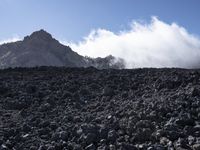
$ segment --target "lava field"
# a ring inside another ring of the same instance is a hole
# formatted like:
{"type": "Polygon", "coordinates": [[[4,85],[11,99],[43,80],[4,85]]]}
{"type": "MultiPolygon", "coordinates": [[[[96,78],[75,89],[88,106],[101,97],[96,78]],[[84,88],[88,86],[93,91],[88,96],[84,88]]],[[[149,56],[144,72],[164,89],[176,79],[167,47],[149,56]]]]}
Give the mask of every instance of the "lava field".
{"type": "Polygon", "coordinates": [[[20,68],[0,70],[0,150],[80,150],[84,149],[89,150],[173,150],[200,150],[200,70],[172,69],[151,69],[116,70],[112,69],[104,70],[98,70],[94,68],[75,68],[38,67],[34,68],[20,68]]]}

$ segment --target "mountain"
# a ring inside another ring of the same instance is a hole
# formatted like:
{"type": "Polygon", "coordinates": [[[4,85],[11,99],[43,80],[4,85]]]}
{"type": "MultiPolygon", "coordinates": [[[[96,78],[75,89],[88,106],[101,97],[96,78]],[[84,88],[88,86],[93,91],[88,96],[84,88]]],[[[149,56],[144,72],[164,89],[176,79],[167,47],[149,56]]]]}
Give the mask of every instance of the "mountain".
{"type": "Polygon", "coordinates": [[[115,68],[119,69],[120,68],[124,68],[124,63],[122,59],[117,59],[113,56],[109,56],[104,58],[91,58],[82,56],[75,52],[68,46],[63,45],[58,41],[52,37],[49,33],[44,30],[41,30],[34,32],[29,36],[27,36],[21,41],[0,45],[0,67],[1,69],[11,67],[24,67],[47,66],[55,66],[78,67],[87,67],[92,66],[98,68],[98,69],[115,68]]]}

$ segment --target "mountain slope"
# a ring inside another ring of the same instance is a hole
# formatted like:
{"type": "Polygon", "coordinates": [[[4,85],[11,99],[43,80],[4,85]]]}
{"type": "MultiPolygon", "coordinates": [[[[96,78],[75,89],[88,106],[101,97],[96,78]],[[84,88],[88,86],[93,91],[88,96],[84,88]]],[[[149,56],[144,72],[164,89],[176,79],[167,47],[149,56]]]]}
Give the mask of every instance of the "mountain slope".
{"type": "Polygon", "coordinates": [[[96,59],[85,57],[82,56],[75,52],[68,46],[66,46],[61,44],[48,33],[44,30],[40,30],[40,31],[33,32],[31,35],[26,37],[21,41],[11,43],[0,45],[0,68],[17,67],[24,67],[47,66],[55,66],[78,67],[85,67],[94,66],[101,69],[108,68],[122,68],[120,67],[124,65],[117,66],[112,63],[115,58],[113,57],[100,58],[96,59]]]}

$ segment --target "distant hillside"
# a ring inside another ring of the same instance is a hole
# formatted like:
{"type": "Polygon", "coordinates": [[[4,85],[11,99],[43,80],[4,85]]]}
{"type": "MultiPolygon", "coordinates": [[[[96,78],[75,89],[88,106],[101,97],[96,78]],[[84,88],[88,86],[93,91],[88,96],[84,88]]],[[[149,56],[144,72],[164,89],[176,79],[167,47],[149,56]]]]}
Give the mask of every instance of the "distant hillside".
{"type": "Polygon", "coordinates": [[[117,59],[113,56],[109,56],[104,58],[91,58],[82,56],[75,52],[68,46],[63,45],[58,41],[51,36],[52,35],[43,30],[38,31],[34,32],[29,36],[27,36],[22,40],[24,41],[19,41],[11,43],[0,45],[0,68],[17,67],[24,67],[47,66],[55,66],[78,67],[87,67],[92,66],[98,68],[98,69],[115,68],[117,69],[124,68],[124,63],[122,59],[117,59]]]}

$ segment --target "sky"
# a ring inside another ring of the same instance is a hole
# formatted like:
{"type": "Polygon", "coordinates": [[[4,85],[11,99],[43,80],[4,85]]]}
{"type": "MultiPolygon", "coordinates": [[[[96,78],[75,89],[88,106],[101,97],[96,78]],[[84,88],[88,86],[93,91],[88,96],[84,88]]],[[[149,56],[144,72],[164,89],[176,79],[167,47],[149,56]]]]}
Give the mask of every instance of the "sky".
{"type": "Polygon", "coordinates": [[[0,26],[0,43],[2,43],[19,40],[37,30],[43,29],[50,33],[63,44],[69,45],[78,53],[85,56],[97,57],[99,56],[104,57],[111,54],[117,57],[121,57],[126,60],[127,68],[138,67],[189,67],[197,65],[200,55],[200,8],[200,0],[113,0],[0,0],[0,15],[1,19],[0,26]]]}
{"type": "Polygon", "coordinates": [[[190,32],[194,34],[200,35],[200,8],[199,10],[200,0],[0,0],[0,16],[1,20],[0,25],[0,40],[7,39],[16,36],[22,37],[27,35],[36,30],[44,29],[51,33],[55,37],[62,40],[66,40],[76,42],[80,40],[89,33],[92,29],[103,28],[116,32],[120,30],[125,30],[129,28],[129,24],[134,20],[150,21],[152,16],[156,16],[163,21],[167,23],[175,22],[186,28],[190,32]]]}

